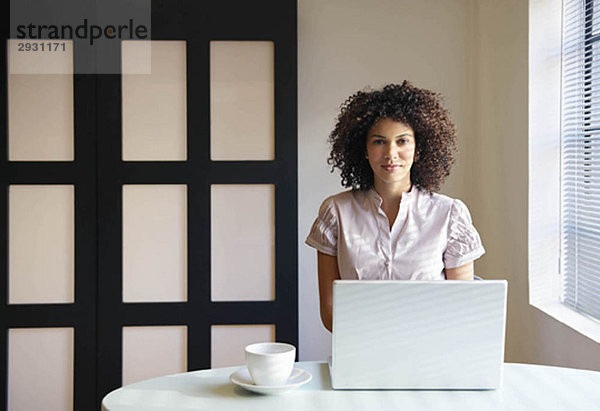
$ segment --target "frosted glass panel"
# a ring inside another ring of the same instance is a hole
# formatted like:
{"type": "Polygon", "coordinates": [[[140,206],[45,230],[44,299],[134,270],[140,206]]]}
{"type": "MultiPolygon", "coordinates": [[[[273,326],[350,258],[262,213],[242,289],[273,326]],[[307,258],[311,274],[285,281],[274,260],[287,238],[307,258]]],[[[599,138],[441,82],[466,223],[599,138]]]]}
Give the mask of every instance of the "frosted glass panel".
{"type": "Polygon", "coordinates": [[[274,282],[275,263],[274,198],[274,185],[211,185],[211,301],[270,300],[275,299],[274,282]]]}
{"type": "Polygon", "coordinates": [[[26,328],[22,329],[8,329],[8,411],[27,410],[62,411],[73,410],[74,328],[26,328]]]}
{"type": "Polygon", "coordinates": [[[135,327],[123,327],[123,365],[122,384],[125,385],[155,377],[183,372],[187,372],[187,326],[137,326],[135,327]]]}
{"type": "Polygon", "coordinates": [[[17,40],[8,40],[9,73],[8,78],[8,156],[10,161],[73,161],[74,156],[73,75],[73,54],[71,41],[59,42],[65,45],[65,50],[46,52],[33,52],[17,51],[17,40]]]}
{"type": "Polygon", "coordinates": [[[220,325],[211,327],[211,368],[215,368],[241,365],[245,365],[245,356],[244,347],[249,344],[260,342],[264,342],[275,341],[275,325],[220,325]]]}
{"type": "Polygon", "coordinates": [[[152,302],[187,301],[187,185],[123,185],[123,302],[152,302]]]}
{"type": "Polygon", "coordinates": [[[8,297],[9,304],[74,303],[74,185],[10,185],[9,190],[9,287],[8,297]]]}
{"type": "Polygon", "coordinates": [[[274,160],[274,43],[269,41],[212,41],[210,45],[210,60],[211,160],[274,160]]]}
{"type": "Polygon", "coordinates": [[[124,161],[186,161],[186,46],[186,41],[122,41],[122,48],[122,126],[122,153],[124,161]],[[146,66],[149,58],[151,62],[151,74],[128,74],[142,71],[146,66]]]}

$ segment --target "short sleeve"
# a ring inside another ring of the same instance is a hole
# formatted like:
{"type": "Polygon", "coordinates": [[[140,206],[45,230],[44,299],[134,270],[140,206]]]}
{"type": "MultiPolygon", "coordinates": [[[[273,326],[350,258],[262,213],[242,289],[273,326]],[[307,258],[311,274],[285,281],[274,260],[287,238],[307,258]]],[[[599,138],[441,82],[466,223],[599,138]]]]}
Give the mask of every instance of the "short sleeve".
{"type": "Polygon", "coordinates": [[[333,256],[337,255],[338,221],[334,200],[330,196],[321,204],[318,216],[312,226],[309,234],[305,241],[306,244],[326,254],[333,256]]]}
{"type": "Polygon", "coordinates": [[[482,256],[485,252],[479,235],[472,223],[470,214],[465,204],[459,200],[454,200],[450,213],[449,222],[448,244],[443,256],[445,268],[456,268],[474,260],[482,256]]]}

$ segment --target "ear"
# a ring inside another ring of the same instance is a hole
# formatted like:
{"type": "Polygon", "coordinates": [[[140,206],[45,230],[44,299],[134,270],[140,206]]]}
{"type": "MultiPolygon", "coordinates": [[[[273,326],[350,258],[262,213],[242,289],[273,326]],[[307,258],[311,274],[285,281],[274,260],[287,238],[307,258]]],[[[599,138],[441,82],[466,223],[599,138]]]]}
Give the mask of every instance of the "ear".
{"type": "Polygon", "coordinates": [[[415,150],[414,158],[413,162],[417,162],[420,158],[420,152],[417,148],[417,150],[415,150]]]}

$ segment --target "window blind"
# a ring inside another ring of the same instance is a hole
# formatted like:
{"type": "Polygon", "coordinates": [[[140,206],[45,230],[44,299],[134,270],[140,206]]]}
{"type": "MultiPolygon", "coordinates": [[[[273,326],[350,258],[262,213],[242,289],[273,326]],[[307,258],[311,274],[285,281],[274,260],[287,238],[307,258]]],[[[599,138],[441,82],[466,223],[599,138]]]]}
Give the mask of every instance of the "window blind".
{"type": "Polygon", "coordinates": [[[561,172],[561,250],[562,302],[577,311],[600,321],[600,0],[564,0],[563,5],[562,83],[561,172]]]}

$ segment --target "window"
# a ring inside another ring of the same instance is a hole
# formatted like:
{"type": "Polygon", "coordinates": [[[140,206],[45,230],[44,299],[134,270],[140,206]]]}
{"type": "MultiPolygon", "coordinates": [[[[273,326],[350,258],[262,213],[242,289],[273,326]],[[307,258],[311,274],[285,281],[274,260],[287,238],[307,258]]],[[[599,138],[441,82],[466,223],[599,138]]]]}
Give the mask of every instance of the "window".
{"type": "Polygon", "coordinates": [[[600,342],[600,257],[600,179],[600,84],[599,80],[600,34],[600,0],[530,0],[529,20],[529,296],[530,304],[593,340],[600,342]]]}
{"type": "Polygon", "coordinates": [[[562,107],[561,155],[562,162],[561,185],[562,208],[561,213],[561,275],[563,287],[561,302],[579,312],[600,321],[600,89],[600,4],[599,0],[567,0],[564,5],[562,83],[563,102],[562,107]]]}

